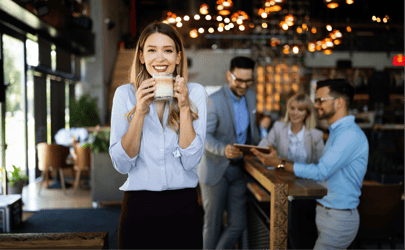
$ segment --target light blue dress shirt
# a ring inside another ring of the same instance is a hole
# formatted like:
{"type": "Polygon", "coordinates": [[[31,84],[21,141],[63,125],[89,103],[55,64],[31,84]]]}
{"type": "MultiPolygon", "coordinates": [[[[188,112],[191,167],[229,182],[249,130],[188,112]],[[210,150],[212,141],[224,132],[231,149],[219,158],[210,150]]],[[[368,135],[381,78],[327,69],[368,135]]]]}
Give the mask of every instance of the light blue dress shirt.
{"type": "Polygon", "coordinates": [[[367,168],[369,149],[368,141],[364,133],[354,121],[355,116],[345,116],[329,126],[330,133],[329,138],[325,146],[323,154],[318,164],[308,164],[294,163],[294,174],[299,177],[317,180],[322,185],[328,189],[328,194],[321,199],[316,200],[326,207],[338,209],[354,209],[358,206],[361,193],[362,182],[364,178],[367,168]]]}
{"type": "Polygon", "coordinates": [[[120,86],[116,91],[114,95],[111,122],[110,146],[109,151],[115,169],[122,174],[128,174],[128,178],[120,189],[125,191],[130,190],[145,190],[156,191],[171,190],[196,187],[198,182],[198,177],[196,172],[196,168],[200,163],[204,150],[204,146],[206,134],[207,114],[207,95],[205,89],[202,85],[195,83],[188,83],[189,97],[198,109],[198,114],[199,118],[193,122],[193,126],[196,133],[196,136],[188,148],[182,149],[179,145],[179,136],[171,129],[167,127],[167,122],[169,111],[167,104],[163,116],[163,127],[160,122],[155,108],[154,101],[150,106],[150,112],[145,117],[142,134],[140,150],[137,156],[131,158],[127,155],[122,146],[121,141],[129,126],[126,115],[136,105],[136,99],[135,90],[133,84],[128,84],[120,86]]]}
{"type": "Polygon", "coordinates": [[[245,144],[245,143],[247,139],[247,131],[249,124],[249,112],[247,106],[245,97],[243,95],[240,99],[234,95],[231,90],[230,90],[235,118],[235,123],[237,142],[239,144],[245,144]]]}

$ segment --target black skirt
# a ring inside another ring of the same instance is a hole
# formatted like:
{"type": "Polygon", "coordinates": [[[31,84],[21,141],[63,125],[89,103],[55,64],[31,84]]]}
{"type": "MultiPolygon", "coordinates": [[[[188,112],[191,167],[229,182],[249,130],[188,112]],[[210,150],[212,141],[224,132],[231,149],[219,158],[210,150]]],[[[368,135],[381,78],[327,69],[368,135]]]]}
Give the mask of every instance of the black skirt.
{"type": "Polygon", "coordinates": [[[202,214],[198,204],[196,188],[188,188],[186,189],[161,191],[157,192],[153,191],[125,191],[123,200],[118,233],[118,245],[119,249],[202,249],[203,245],[202,240],[202,214]]]}

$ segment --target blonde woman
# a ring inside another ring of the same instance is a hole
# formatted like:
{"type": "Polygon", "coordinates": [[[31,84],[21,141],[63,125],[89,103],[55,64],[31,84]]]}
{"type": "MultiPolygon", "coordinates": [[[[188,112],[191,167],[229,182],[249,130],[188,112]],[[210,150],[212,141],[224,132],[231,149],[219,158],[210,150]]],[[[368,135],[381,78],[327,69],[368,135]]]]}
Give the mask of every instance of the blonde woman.
{"type": "MultiPolygon", "coordinates": [[[[262,139],[258,146],[265,146],[270,145],[275,147],[280,158],[285,158],[293,162],[297,162],[309,164],[318,162],[322,155],[324,147],[323,132],[314,128],[315,124],[314,111],[313,104],[307,95],[300,93],[291,97],[287,103],[287,110],[284,122],[276,121],[266,138],[262,139]]],[[[294,200],[291,204],[291,208],[289,213],[289,248],[300,249],[313,249],[317,236],[317,232],[315,220],[315,212],[316,204],[315,200],[294,200]]]]}
{"type": "Polygon", "coordinates": [[[167,24],[155,22],[147,26],[141,34],[136,47],[134,62],[131,71],[131,84],[122,85],[115,91],[111,120],[110,153],[114,167],[122,174],[128,174],[128,179],[120,188],[124,193],[118,235],[118,245],[120,249],[133,248],[171,249],[190,248],[202,248],[202,228],[200,211],[198,206],[196,188],[198,181],[196,170],[203,154],[206,131],[207,109],[207,101],[205,89],[201,84],[187,82],[187,62],[181,37],[173,27],[167,24]],[[175,76],[173,100],[169,101],[155,101],[156,81],[151,75],[162,72],[171,73],[175,76]]]}
{"type": "Polygon", "coordinates": [[[284,122],[280,121],[275,122],[272,128],[268,134],[259,144],[259,146],[265,146],[269,145],[275,147],[280,158],[286,158],[294,162],[307,163],[318,163],[323,151],[324,143],[322,138],[323,132],[314,128],[315,124],[314,111],[313,104],[307,95],[300,93],[290,97],[287,103],[287,110],[284,122]]]}

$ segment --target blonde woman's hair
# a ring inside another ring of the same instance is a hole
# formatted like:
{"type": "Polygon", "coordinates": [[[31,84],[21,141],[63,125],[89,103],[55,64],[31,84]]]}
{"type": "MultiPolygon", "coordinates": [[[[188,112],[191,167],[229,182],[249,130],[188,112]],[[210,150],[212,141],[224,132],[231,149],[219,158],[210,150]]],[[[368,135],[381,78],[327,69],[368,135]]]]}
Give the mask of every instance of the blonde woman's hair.
{"type": "Polygon", "coordinates": [[[289,114],[288,110],[289,110],[293,102],[299,103],[298,104],[298,105],[306,110],[306,115],[304,119],[304,123],[306,130],[310,130],[316,126],[316,122],[314,108],[313,104],[309,97],[305,94],[303,93],[299,93],[294,95],[288,100],[287,104],[287,108],[285,116],[285,122],[288,123],[290,122],[289,114]]]}
{"type": "MultiPolygon", "coordinates": [[[[176,67],[173,76],[179,75],[184,78],[186,83],[188,82],[188,75],[187,60],[181,36],[172,26],[161,22],[154,22],[147,26],[140,35],[135,51],[135,55],[133,63],[130,70],[130,82],[134,84],[135,92],[136,92],[141,83],[145,80],[152,77],[147,71],[145,65],[140,62],[140,51],[142,51],[144,47],[146,39],[153,33],[160,33],[169,36],[174,41],[176,48],[176,53],[180,52],[181,58],[180,63],[176,67]]],[[[177,98],[173,98],[172,103],[169,108],[169,115],[167,123],[167,126],[178,134],[180,126],[180,112],[177,98]]],[[[198,112],[197,108],[191,100],[189,99],[192,121],[197,120],[198,118],[198,112]]],[[[134,113],[136,109],[136,105],[126,116],[129,123],[130,122],[130,118],[134,113]]],[[[150,111],[148,107],[148,113],[150,111]]]]}

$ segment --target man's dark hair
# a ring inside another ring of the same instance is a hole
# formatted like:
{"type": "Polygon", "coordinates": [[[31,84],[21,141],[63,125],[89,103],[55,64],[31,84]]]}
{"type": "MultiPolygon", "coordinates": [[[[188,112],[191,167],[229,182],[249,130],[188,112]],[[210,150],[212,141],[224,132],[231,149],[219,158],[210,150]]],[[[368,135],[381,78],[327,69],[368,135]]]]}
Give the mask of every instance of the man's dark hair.
{"type": "Polygon", "coordinates": [[[348,80],[344,79],[326,79],[328,80],[319,81],[318,80],[316,89],[318,90],[320,88],[324,87],[328,87],[330,91],[329,90],[329,94],[333,97],[337,98],[342,97],[345,101],[347,110],[352,103],[355,92],[355,91],[354,87],[350,84],[348,80]]]}
{"type": "Polygon", "coordinates": [[[230,67],[230,71],[233,72],[235,68],[251,69],[254,70],[255,64],[255,62],[250,58],[242,56],[240,56],[233,58],[231,61],[230,67]]]}

